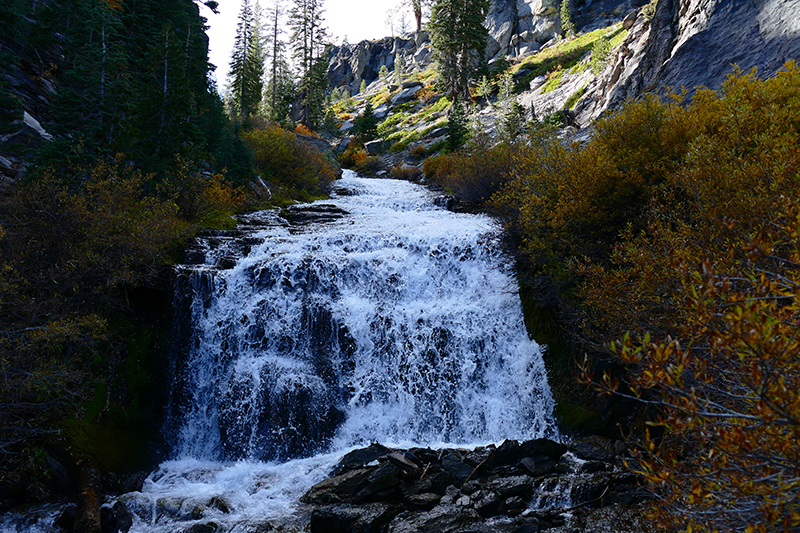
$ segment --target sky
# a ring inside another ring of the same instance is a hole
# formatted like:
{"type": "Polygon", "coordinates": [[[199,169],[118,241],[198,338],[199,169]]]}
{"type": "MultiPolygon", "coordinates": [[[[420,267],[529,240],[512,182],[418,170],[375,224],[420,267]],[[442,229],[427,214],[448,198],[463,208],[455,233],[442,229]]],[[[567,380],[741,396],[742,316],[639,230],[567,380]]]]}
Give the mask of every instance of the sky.
{"type": "MultiPolygon", "coordinates": [[[[334,44],[340,44],[345,36],[351,44],[367,39],[376,39],[392,34],[386,22],[387,12],[399,3],[398,0],[324,0],[325,20],[334,44]]],[[[228,66],[233,45],[240,6],[240,0],[219,0],[218,15],[201,5],[201,14],[208,19],[210,47],[210,62],[218,67],[215,71],[219,89],[223,89],[227,83],[228,66]]],[[[260,0],[262,7],[270,6],[273,0],[260,0]]],[[[282,0],[283,5],[288,9],[293,3],[289,0],[282,0]]]]}

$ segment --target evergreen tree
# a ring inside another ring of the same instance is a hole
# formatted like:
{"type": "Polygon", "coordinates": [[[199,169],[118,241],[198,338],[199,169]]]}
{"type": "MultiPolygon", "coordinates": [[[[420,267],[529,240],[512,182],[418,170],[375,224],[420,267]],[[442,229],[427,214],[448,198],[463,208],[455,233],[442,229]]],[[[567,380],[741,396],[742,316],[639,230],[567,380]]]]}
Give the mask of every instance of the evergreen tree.
{"type": "Polygon", "coordinates": [[[260,8],[258,2],[251,4],[249,0],[243,0],[240,12],[230,66],[230,84],[233,109],[243,122],[257,113],[262,98],[264,69],[266,54],[261,26],[260,8]]]}
{"type": "Polygon", "coordinates": [[[440,80],[447,92],[455,98],[457,95],[467,96],[469,83],[485,60],[484,55],[489,31],[483,26],[489,7],[489,0],[437,0],[433,4],[429,26],[434,57],[437,62],[440,80]]]}
{"type": "Polygon", "coordinates": [[[466,140],[468,132],[467,117],[464,107],[464,103],[456,98],[448,113],[448,128],[447,145],[451,152],[458,150],[463,145],[466,140]]]}
{"type": "Polygon", "coordinates": [[[513,90],[514,86],[513,78],[511,74],[506,72],[503,77],[500,88],[498,99],[498,112],[497,129],[498,135],[503,142],[513,143],[522,132],[524,121],[524,109],[517,101],[513,90]]]}
{"type": "Polygon", "coordinates": [[[575,35],[575,26],[572,20],[571,11],[569,5],[570,0],[562,0],[560,7],[560,15],[563,34],[567,37],[571,37],[575,35]]]}
{"type": "Polygon", "coordinates": [[[374,115],[371,103],[367,102],[365,109],[361,115],[356,120],[354,130],[355,134],[360,138],[363,143],[374,139],[377,133],[378,118],[374,115]]]}
{"type": "Polygon", "coordinates": [[[326,75],[328,63],[327,58],[327,31],[324,26],[323,9],[323,0],[296,0],[289,14],[289,25],[292,30],[291,37],[294,58],[299,68],[300,79],[299,86],[299,97],[301,105],[299,116],[301,123],[312,129],[315,125],[320,123],[323,113],[324,100],[327,83],[326,75]]]}
{"type": "Polygon", "coordinates": [[[404,63],[402,55],[398,52],[395,57],[394,70],[394,84],[400,85],[402,82],[404,68],[404,63]]]}

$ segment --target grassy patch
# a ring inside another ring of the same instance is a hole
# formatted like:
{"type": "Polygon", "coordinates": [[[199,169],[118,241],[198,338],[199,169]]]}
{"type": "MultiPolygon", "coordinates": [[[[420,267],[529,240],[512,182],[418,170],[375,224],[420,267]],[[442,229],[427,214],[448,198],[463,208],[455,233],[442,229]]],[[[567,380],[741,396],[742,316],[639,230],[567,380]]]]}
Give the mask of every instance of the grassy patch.
{"type": "Polygon", "coordinates": [[[607,28],[602,28],[556,45],[526,58],[510,70],[512,74],[523,68],[532,69],[524,78],[517,82],[515,90],[519,92],[528,88],[531,80],[554,70],[560,65],[563,70],[572,68],[579,64],[584,55],[591,51],[595,42],[604,37],[608,38],[614,43],[624,31],[620,22],[607,28]]]}

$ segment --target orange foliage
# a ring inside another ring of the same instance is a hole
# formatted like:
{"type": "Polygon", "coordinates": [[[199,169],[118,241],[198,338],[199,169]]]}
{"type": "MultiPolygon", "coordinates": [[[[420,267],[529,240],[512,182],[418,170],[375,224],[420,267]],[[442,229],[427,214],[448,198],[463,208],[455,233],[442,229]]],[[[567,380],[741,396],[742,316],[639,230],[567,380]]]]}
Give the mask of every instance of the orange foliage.
{"type": "Polygon", "coordinates": [[[319,135],[315,132],[311,130],[306,126],[302,124],[298,124],[295,128],[294,131],[295,133],[303,135],[312,136],[318,138],[319,138],[319,135]]]}

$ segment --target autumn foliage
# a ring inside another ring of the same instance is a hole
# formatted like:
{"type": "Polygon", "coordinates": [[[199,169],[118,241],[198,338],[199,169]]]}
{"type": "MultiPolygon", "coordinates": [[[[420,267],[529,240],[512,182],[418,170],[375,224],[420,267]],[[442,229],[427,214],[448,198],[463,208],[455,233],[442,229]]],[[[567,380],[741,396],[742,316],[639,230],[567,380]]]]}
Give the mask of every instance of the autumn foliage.
{"type": "Polygon", "coordinates": [[[324,158],[320,152],[299,140],[295,134],[276,125],[269,125],[261,129],[254,129],[243,134],[242,138],[253,154],[254,165],[265,180],[283,189],[288,197],[311,197],[322,194],[337,177],[335,166],[324,158]]]}
{"type": "Polygon", "coordinates": [[[770,80],[759,80],[755,72],[734,74],[719,92],[699,89],[687,106],[678,95],[666,103],[653,98],[632,103],[598,124],[595,136],[583,145],[541,140],[518,152],[513,179],[493,200],[520,237],[529,260],[540,272],[571,282],[567,298],[574,307],[573,325],[590,349],[612,353],[627,371],[622,374],[598,376],[587,359],[582,376],[602,391],[639,400],[658,409],[637,443],[641,457],[632,467],[642,474],[658,498],[657,513],[665,523],[713,531],[796,531],[800,526],[800,312],[797,302],[800,274],[800,72],[791,62],[770,80]]]}

